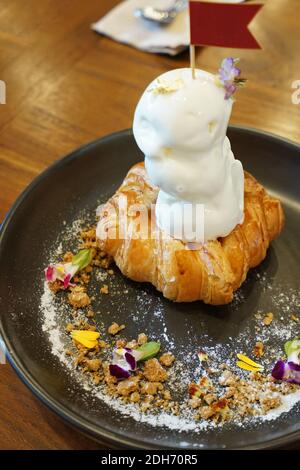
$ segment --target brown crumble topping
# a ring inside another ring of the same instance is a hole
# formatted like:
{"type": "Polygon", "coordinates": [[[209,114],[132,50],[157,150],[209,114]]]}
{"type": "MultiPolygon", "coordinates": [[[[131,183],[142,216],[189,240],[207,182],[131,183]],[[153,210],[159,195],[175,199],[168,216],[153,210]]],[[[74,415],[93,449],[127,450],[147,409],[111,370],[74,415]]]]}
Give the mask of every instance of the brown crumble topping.
{"type": "Polygon", "coordinates": [[[94,227],[95,228],[86,229],[81,231],[80,236],[80,238],[83,240],[81,241],[93,242],[91,241],[96,241],[96,228],[94,227]]]}
{"type": "Polygon", "coordinates": [[[273,322],[273,317],[274,317],[272,312],[268,312],[270,313],[267,313],[263,319],[263,325],[268,326],[273,322]]]}
{"type": "Polygon", "coordinates": [[[67,263],[67,262],[71,262],[73,258],[73,256],[74,256],[72,252],[66,252],[63,257],[63,261],[67,263]]]}
{"type": "Polygon", "coordinates": [[[133,376],[129,378],[119,382],[117,385],[117,390],[116,390],[119,395],[125,396],[125,397],[129,395],[130,393],[135,392],[138,390],[138,385],[140,378],[137,376],[133,376]]]}
{"type": "Polygon", "coordinates": [[[127,342],[127,340],[125,339],[118,339],[116,342],[116,347],[119,348],[124,348],[126,346],[127,342]]]}
{"type": "Polygon", "coordinates": [[[136,403],[140,401],[141,397],[139,393],[135,391],[136,392],[133,392],[130,396],[130,401],[134,403],[136,403]]]}
{"type": "Polygon", "coordinates": [[[85,319],[80,319],[82,318],[77,319],[75,316],[73,323],[68,323],[66,327],[66,331],[69,332],[73,331],[75,329],[85,330],[96,331],[97,327],[93,324],[88,323],[85,319]]]}
{"type": "Polygon", "coordinates": [[[69,333],[75,329],[75,326],[73,325],[74,324],[68,323],[65,328],[66,331],[69,332],[69,333]]]}
{"type": "Polygon", "coordinates": [[[98,372],[102,365],[102,361],[99,359],[89,359],[84,356],[80,360],[80,362],[79,363],[77,358],[77,365],[85,366],[83,367],[86,368],[87,371],[92,372],[98,372]]]}
{"type": "Polygon", "coordinates": [[[138,341],[137,339],[138,345],[142,345],[146,343],[147,343],[148,339],[145,333],[140,333],[138,336],[138,341]]]}
{"type": "Polygon", "coordinates": [[[114,322],[109,326],[108,331],[108,333],[111,335],[116,335],[125,328],[125,325],[119,325],[118,323],[114,322]]]}
{"type": "MultiPolygon", "coordinates": [[[[270,376],[264,376],[259,373],[251,374],[245,379],[236,375],[229,368],[227,364],[223,364],[214,369],[206,365],[202,366],[204,374],[197,383],[189,384],[189,393],[190,397],[188,404],[195,414],[195,419],[202,419],[220,422],[250,416],[262,415],[282,404],[282,396],[292,393],[298,389],[297,385],[284,382],[277,382],[270,376]]],[[[82,373],[88,374],[95,386],[103,384],[107,393],[124,401],[136,404],[141,411],[146,413],[151,410],[164,409],[175,415],[181,414],[181,404],[177,401],[173,400],[170,391],[165,388],[168,378],[168,371],[164,368],[170,368],[176,359],[171,352],[164,352],[159,358],[153,358],[139,364],[139,368],[127,379],[118,382],[116,378],[110,375],[108,362],[98,357],[103,349],[115,347],[119,348],[126,347],[134,349],[146,343],[148,339],[146,333],[140,333],[137,338],[128,342],[124,337],[110,343],[100,339],[97,346],[91,350],[73,340],[73,349],[66,349],[65,354],[74,358],[74,364],[82,373]]],[[[87,294],[87,285],[89,284],[93,267],[99,267],[105,269],[108,275],[113,275],[114,271],[109,268],[112,261],[97,245],[95,227],[90,227],[80,232],[80,249],[87,248],[92,249],[93,254],[91,264],[77,274],[74,280],[78,286],[69,288],[68,301],[74,310],[71,314],[73,321],[67,324],[65,329],[68,334],[75,329],[97,331],[96,326],[81,318],[81,313],[78,309],[83,309],[83,313],[92,323],[95,313],[90,305],[93,298],[87,294]]],[[[269,326],[273,320],[273,313],[269,312],[264,316],[259,313],[255,314],[255,318],[260,321],[262,325],[269,326]]],[[[121,332],[126,326],[113,322],[108,329],[108,333],[113,336],[121,332]]],[[[262,357],[264,353],[264,346],[261,341],[257,341],[253,351],[254,357],[262,357]]],[[[48,285],[54,293],[63,290],[61,283],[53,282],[48,285]]],[[[70,262],[74,256],[72,252],[66,252],[63,257],[64,262],[70,262]]],[[[101,294],[108,294],[108,286],[104,284],[100,290],[101,294]]],[[[292,321],[299,322],[299,318],[295,313],[290,316],[292,321]]]]}
{"type": "Polygon", "coordinates": [[[158,391],[163,389],[163,387],[161,383],[159,382],[144,382],[141,388],[141,393],[148,395],[155,395],[159,392],[158,391]]]}
{"type": "Polygon", "coordinates": [[[126,343],[126,347],[130,349],[136,349],[138,346],[138,342],[136,340],[132,340],[126,343]]]}
{"type": "Polygon", "coordinates": [[[151,382],[163,382],[167,379],[168,375],[165,369],[164,369],[156,358],[151,358],[153,359],[150,359],[145,362],[143,374],[144,374],[145,378],[151,382]]]}
{"type": "Polygon", "coordinates": [[[55,294],[60,291],[63,290],[64,290],[64,288],[61,282],[59,281],[53,281],[55,282],[48,283],[49,289],[55,294]]]}
{"type": "Polygon", "coordinates": [[[260,416],[265,414],[272,409],[279,407],[282,403],[282,399],[280,395],[291,393],[296,390],[295,385],[284,383],[278,383],[270,376],[264,376],[259,373],[252,373],[247,381],[231,372],[226,364],[217,384],[213,384],[207,377],[201,379],[199,384],[190,384],[189,390],[191,398],[190,403],[191,408],[199,411],[198,418],[206,419],[210,419],[216,422],[250,416],[260,416]]]}
{"type": "Polygon", "coordinates": [[[109,290],[108,285],[104,284],[100,289],[100,293],[103,294],[108,294],[109,292],[109,290]]]}
{"type": "Polygon", "coordinates": [[[171,394],[169,390],[164,390],[163,393],[163,398],[168,401],[172,399],[171,394]]]}
{"type": "Polygon", "coordinates": [[[175,360],[175,358],[173,354],[168,352],[166,353],[165,353],[159,358],[159,362],[164,366],[169,367],[172,365],[175,360]]]}
{"type": "Polygon", "coordinates": [[[258,343],[257,341],[253,350],[253,352],[254,356],[259,358],[263,356],[264,354],[264,346],[262,342],[258,341],[258,343]]]}
{"type": "Polygon", "coordinates": [[[71,288],[71,292],[68,295],[68,300],[71,305],[75,308],[81,308],[90,305],[91,301],[91,300],[86,291],[85,287],[80,286],[76,286],[71,288]]]}

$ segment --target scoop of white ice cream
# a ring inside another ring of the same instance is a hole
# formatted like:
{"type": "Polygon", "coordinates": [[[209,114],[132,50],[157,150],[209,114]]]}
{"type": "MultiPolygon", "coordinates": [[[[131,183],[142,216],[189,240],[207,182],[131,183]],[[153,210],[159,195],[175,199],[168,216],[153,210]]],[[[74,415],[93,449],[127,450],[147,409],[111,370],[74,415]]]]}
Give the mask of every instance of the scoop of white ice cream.
{"type": "Polygon", "coordinates": [[[196,70],[196,79],[192,78],[191,69],[179,69],[167,72],[156,79],[146,89],[137,106],[134,118],[133,129],[136,142],[145,155],[145,165],[151,182],[160,188],[156,206],[156,218],[158,226],[170,235],[178,237],[178,233],[182,234],[181,238],[187,241],[201,241],[198,234],[186,234],[184,229],[187,224],[186,213],[190,228],[195,226],[196,205],[204,205],[204,241],[211,240],[229,234],[235,226],[243,221],[244,179],[242,164],[234,158],[226,132],[232,108],[232,99],[225,100],[224,88],[217,86],[214,75],[200,70],[196,70]],[[187,205],[193,205],[193,210],[183,213],[187,205]]]}

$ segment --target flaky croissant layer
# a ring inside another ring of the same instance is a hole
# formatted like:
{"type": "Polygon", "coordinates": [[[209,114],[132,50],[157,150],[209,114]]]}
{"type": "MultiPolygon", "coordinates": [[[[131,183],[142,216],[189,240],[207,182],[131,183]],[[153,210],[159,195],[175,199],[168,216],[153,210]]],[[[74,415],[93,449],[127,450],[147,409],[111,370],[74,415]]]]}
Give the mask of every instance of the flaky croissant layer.
{"type": "Polygon", "coordinates": [[[257,266],[265,257],[270,243],[280,232],[284,224],[284,215],[280,201],[268,195],[264,188],[249,173],[245,172],[244,222],[236,227],[228,236],[203,244],[196,250],[188,250],[185,243],[174,239],[166,239],[153,221],[153,211],[150,206],[155,204],[159,188],[151,186],[143,163],[138,163],[131,168],[119,189],[101,209],[97,232],[99,247],[112,257],[123,274],[133,280],[140,282],[150,282],[168,299],[179,302],[188,302],[200,300],[208,304],[218,305],[231,303],[234,291],[239,288],[245,279],[250,268],[257,266]],[[149,236],[139,234],[135,211],[128,210],[121,218],[119,213],[120,201],[126,197],[128,208],[137,204],[144,204],[148,207],[149,229],[149,236]],[[107,227],[114,230],[116,237],[103,236],[107,231],[107,227]],[[111,207],[115,209],[116,214],[112,215],[111,207]],[[122,235],[125,231],[126,223],[126,237],[122,235]],[[150,222],[152,214],[152,225],[150,222]]]}

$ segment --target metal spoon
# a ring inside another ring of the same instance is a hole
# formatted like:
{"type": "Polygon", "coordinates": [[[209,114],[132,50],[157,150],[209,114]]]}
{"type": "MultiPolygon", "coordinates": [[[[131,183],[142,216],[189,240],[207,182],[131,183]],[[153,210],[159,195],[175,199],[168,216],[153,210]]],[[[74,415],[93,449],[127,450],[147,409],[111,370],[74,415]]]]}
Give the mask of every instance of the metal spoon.
{"type": "Polygon", "coordinates": [[[161,10],[163,9],[159,9],[149,6],[142,8],[137,8],[134,12],[134,16],[150,21],[155,22],[161,24],[169,24],[174,20],[178,13],[186,8],[188,3],[187,0],[176,0],[171,7],[167,9],[161,10]]]}

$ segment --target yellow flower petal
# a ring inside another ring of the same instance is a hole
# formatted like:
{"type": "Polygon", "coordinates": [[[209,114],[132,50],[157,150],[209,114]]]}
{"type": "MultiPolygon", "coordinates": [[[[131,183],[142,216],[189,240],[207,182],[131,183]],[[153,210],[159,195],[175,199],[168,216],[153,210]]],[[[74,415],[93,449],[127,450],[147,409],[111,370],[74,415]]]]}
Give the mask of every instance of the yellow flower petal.
{"type": "Polygon", "coordinates": [[[236,365],[240,368],[249,371],[255,372],[259,372],[263,369],[260,367],[261,368],[254,367],[246,363],[241,361],[237,361],[236,365]]]}
{"type": "Polygon", "coordinates": [[[92,349],[96,347],[98,343],[97,339],[101,336],[98,332],[86,330],[73,330],[71,333],[71,338],[84,346],[89,349],[92,349]]]}
{"type": "Polygon", "coordinates": [[[100,333],[95,331],[85,330],[73,330],[71,333],[72,337],[75,336],[81,337],[91,341],[98,339],[100,337],[100,333]]]}
{"type": "Polygon", "coordinates": [[[255,362],[246,356],[242,354],[237,354],[238,359],[239,359],[249,365],[255,368],[258,368],[263,369],[263,366],[255,362]]]}
{"type": "Polygon", "coordinates": [[[79,340],[74,338],[74,340],[82,345],[88,349],[94,349],[97,345],[98,344],[97,341],[90,341],[82,339],[79,340]]]}

